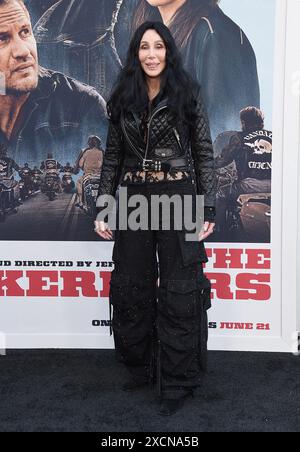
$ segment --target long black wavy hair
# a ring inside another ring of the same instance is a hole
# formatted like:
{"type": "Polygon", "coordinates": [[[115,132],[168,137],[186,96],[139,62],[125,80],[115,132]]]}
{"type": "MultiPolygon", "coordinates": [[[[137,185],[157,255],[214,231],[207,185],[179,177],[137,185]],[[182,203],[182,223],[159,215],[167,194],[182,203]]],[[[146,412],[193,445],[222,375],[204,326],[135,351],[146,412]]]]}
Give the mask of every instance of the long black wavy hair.
{"type": "MultiPolygon", "coordinates": [[[[179,49],[183,49],[186,45],[193,31],[203,16],[204,17],[209,17],[218,6],[219,0],[186,0],[184,4],[178,9],[171,21],[169,27],[179,49]]],[[[158,8],[150,5],[147,0],[139,0],[136,9],[133,20],[132,29],[133,33],[144,21],[153,20],[162,21],[158,8]]]]}
{"type": "Polygon", "coordinates": [[[110,99],[107,104],[107,110],[109,118],[115,123],[118,123],[122,112],[134,111],[136,113],[140,113],[144,112],[148,105],[149,101],[146,77],[139,60],[139,50],[141,41],[144,35],[147,30],[155,30],[160,36],[164,42],[166,47],[166,67],[161,76],[161,86],[160,93],[168,98],[168,105],[174,119],[190,123],[194,117],[195,103],[195,95],[196,84],[185,70],[183,66],[181,56],[170,31],[162,22],[144,22],[136,31],[131,41],[129,48],[125,65],[121,71],[110,99]]]}

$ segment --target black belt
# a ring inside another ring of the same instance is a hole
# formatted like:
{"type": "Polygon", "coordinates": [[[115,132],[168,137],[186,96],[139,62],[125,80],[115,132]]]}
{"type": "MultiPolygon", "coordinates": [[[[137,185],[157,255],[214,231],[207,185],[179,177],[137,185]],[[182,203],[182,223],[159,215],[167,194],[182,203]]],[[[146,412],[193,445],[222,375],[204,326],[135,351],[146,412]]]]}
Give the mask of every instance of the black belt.
{"type": "Polygon", "coordinates": [[[188,170],[188,163],[186,158],[180,158],[178,159],[172,159],[163,161],[156,159],[147,159],[139,162],[135,159],[125,159],[124,164],[125,169],[131,170],[150,171],[169,171],[176,168],[183,170],[188,170]]]}

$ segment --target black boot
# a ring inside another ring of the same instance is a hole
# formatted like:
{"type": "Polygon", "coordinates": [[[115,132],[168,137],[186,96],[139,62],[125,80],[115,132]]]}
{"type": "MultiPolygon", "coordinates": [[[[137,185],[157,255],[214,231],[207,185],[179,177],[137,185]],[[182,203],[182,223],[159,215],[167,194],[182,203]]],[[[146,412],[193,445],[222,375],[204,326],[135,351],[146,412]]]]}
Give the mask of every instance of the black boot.
{"type": "Polygon", "coordinates": [[[175,399],[171,399],[163,398],[160,405],[159,414],[163,416],[169,416],[174,414],[180,410],[184,405],[185,402],[188,397],[193,397],[193,394],[194,393],[190,392],[180,397],[175,399]]]}

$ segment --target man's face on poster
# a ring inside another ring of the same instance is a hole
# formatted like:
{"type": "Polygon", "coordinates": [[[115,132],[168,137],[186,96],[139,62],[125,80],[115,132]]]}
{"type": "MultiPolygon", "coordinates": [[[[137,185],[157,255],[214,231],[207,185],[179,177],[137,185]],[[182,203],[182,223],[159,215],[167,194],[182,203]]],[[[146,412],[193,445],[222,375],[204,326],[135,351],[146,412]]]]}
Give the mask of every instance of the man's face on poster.
{"type": "Polygon", "coordinates": [[[4,81],[5,85],[6,94],[13,95],[21,95],[30,92],[36,88],[38,83],[38,62],[36,41],[33,35],[30,18],[27,10],[24,5],[16,0],[13,0],[0,6],[0,72],[4,81]]]}

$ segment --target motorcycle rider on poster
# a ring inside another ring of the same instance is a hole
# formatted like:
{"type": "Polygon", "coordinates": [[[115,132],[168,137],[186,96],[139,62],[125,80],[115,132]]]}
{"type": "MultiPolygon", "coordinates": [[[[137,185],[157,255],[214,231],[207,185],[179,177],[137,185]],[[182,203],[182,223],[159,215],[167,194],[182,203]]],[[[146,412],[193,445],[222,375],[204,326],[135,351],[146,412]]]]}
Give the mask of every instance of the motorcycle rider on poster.
{"type": "Polygon", "coordinates": [[[96,176],[100,179],[103,160],[103,152],[100,138],[96,136],[90,136],[88,140],[88,147],[82,152],[78,161],[75,167],[75,174],[78,174],[81,169],[84,174],[78,179],[76,184],[77,196],[77,201],[76,206],[80,208],[84,208],[83,180],[87,177],[92,176],[96,176]]]}
{"type": "Polygon", "coordinates": [[[41,167],[40,169],[44,172],[44,176],[42,184],[42,191],[45,192],[51,201],[55,199],[56,194],[62,193],[62,188],[60,176],[60,173],[63,168],[61,164],[54,158],[52,153],[48,153],[46,160],[41,163],[41,167]]]}
{"type": "Polygon", "coordinates": [[[14,171],[20,172],[20,168],[15,161],[8,156],[6,147],[0,144],[0,186],[2,185],[6,190],[9,189],[13,192],[13,202],[14,206],[19,205],[19,189],[17,181],[15,181],[14,176],[14,171]]]}
{"type": "Polygon", "coordinates": [[[247,107],[240,112],[242,131],[236,133],[232,136],[228,145],[224,148],[219,156],[215,159],[216,169],[221,169],[235,163],[237,176],[235,181],[231,184],[227,184],[219,188],[217,196],[217,233],[220,239],[230,239],[230,237],[221,237],[222,231],[226,234],[225,228],[226,218],[226,211],[229,205],[237,202],[237,198],[242,194],[259,193],[271,193],[272,157],[272,132],[264,129],[264,116],[262,111],[255,107],[247,107]]]}
{"type": "Polygon", "coordinates": [[[33,172],[28,163],[25,163],[24,167],[21,168],[19,172],[20,178],[24,185],[24,192],[26,192],[26,195],[21,196],[24,200],[32,194],[33,190],[33,179],[32,181],[33,172]]]}

